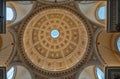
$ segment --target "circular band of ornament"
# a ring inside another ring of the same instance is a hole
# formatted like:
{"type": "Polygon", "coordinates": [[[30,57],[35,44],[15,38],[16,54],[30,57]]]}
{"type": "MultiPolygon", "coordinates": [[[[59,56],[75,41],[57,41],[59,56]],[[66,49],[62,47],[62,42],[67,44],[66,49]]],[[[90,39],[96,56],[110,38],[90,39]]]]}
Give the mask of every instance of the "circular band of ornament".
{"type": "Polygon", "coordinates": [[[38,0],[38,1],[49,4],[50,3],[65,3],[70,2],[75,0],[38,0]]]}
{"type": "Polygon", "coordinates": [[[19,53],[20,57],[24,63],[25,62],[32,70],[32,71],[46,78],[49,78],[55,76],[55,77],[62,76],[68,77],[65,75],[72,74],[73,74],[81,67],[87,62],[88,62],[92,52],[92,37],[93,33],[92,29],[91,24],[87,21],[75,10],[71,8],[66,6],[57,5],[50,5],[46,6],[39,6],[35,9],[33,10],[31,14],[26,20],[21,23],[18,29],[18,43],[19,53]],[[45,51],[43,51],[43,49],[38,51],[41,47],[37,47],[38,43],[34,44],[35,42],[33,39],[40,41],[39,45],[42,44],[40,45],[44,44],[42,48],[44,48],[44,50],[50,50],[46,53],[44,54],[45,51]],[[49,51],[54,50],[62,50],[62,56],[58,55],[51,51],[49,55],[49,51]],[[46,31],[45,29],[49,28],[47,27],[42,26],[47,24],[47,20],[50,24],[47,25],[53,26],[48,30],[46,31]],[[60,20],[59,24],[57,23],[51,22],[52,19],[56,20],[60,20]],[[64,26],[58,26],[57,28],[53,28],[55,24],[56,25],[60,25],[62,24],[64,26]],[[59,49],[55,48],[56,46],[61,44],[62,46],[59,49]],[[67,42],[70,42],[65,44],[64,44],[64,40],[65,40],[68,39],[67,42]],[[46,43],[51,43],[47,46],[49,47],[45,48],[46,43]],[[58,17],[59,16],[55,14],[63,15],[62,18],[58,17]],[[45,40],[45,44],[41,41],[44,40],[45,40]],[[69,33],[65,31],[69,31],[71,33],[69,33]],[[57,33],[53,31],[56,30],[57,32],[57,33]],[[57,37],[52,37],[52,35],[57,37]],[[50,49],[50,47],[54,48],[52,49],[50,49]],[[55,45],[53,46],[49,46],[50,45],[55,45]],[[70,45],[72,42],[72,46],[70,45]],[[52,55],[50,54],[54,54],[55,55],[52,55]],[[46,18],[46,19],[44,18],[45,16],[46,18]],[[62,29],[59,28],[62,27],[62,29]],[[43,36],[44,33],[45,36],[43,36]],[[62,45],[63,42],[64,45],[62,45]],[[73,45],[74,47],[74,48],[72,47],[73,45]],[[61,23],[63,22],[64,24],[61,23]],[[37,27],[35,26],[38,25],[37,27]],[[49,19],[48,17],[49,15],[49,19]],[[73,24],[74,22],[74,26],[73,24]]]}
{"type": "Polygon", "coordinates": [[[31,60],[32,63],[38,67],[49,71],[60,71],[65,70],[74,66],[75,65],[80,61],[84,54],[85,53],[88,41],[88,35],[84,24],[81,19],[82,18],[79,18],[75,15],[69,11],[62,9],[47,9],[36,14],[29,22],[24,30],[23,41],[25,52],[29,60],[31,60]]]}

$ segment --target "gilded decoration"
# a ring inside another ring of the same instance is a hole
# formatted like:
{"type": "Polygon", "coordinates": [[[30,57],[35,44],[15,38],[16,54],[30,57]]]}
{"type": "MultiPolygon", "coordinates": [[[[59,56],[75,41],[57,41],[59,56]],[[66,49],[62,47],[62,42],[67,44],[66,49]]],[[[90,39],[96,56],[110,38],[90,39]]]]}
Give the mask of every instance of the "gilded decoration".
{"type": "Polygon", "coordinates": [[[85,26],[78,17],[77,17],[72,13],[68,11],[61,9],[49,9],[41,12],[34,16],[27,25],[24,33],[23,40],[25,51],[27,55],[28,58],[37,66],[46,70],[53,71],[59,71],[67,69],[71,67],[77,63],[81,58],[83,56],[87,46],[88,39],[87,32],[85,28],[85,26]],[[52,30],[53,30],[56,29],[58,30],[60,34],[58,38],[54,38],[50,35],[52,30]]]}
{"type": "Polygon", "coordinates": [[[70,74],[70,72],[75,73],[72,71],[75,71],[87,61],[88,57],[88,56],[91,52],[91,47],[92,49],[91,42],[91,36],[92,34],[91,29],[91,25],[81,16],[76,12],[74,12],[75,10],[69,8],[64,6],[46,6],[44,7],[39,7],[35,9],[31,15],[22,23],[21,24],[19,30],[21,30],[17,33],[19,33],[18,39],[19,38],[19,53],[23,61],[25,61],[30,67],[34,67],[34,71],[36,71],[36,70],[40,73],[44,75],[53,76],[58,76],[68,74],[70,74]],[[51,34],[53,30],[57,30],[59,33],[59,35],[55,38],[52,37],[51,34]]]}

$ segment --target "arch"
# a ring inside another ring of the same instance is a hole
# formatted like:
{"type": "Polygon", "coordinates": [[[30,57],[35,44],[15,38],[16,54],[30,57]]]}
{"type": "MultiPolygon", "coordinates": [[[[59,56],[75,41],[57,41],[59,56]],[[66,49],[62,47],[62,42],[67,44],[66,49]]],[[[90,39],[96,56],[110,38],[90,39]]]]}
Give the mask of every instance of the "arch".
{"type": "Polygon", "coordinates": [[[85,2],[87,3],[76,2],[76,7],[77,7],[79,12],[87,19],[93,23],[98,26],[104,26],[105,28],[106,24],[106,19],[104,20],[99,20],[97,15],[98,13],[98,8],[101,6],[106,5],[106,1],[99,1],[95,2],[97,1],[93,2],[90,1],[90,3],[88,2],[89,3],[85,2]]]}
{"type": "Polygon", "coordinates": [[[32,79],[32,78],[31,74],[27,68],[22,65],[13,64],[11,68],[8,70],[7,75],[7,79],[32,79]]]}
{"type": "MultiPolygon", "coordinates": [[[[90,65],[90,66],[85,67],[79,75],[79,77],[75,79],[101,79],[97,77],[98,72],[102,72],[102,71],[99,66],[94,65],[90,65]],[[97,71],[97,72],[96,73],[96,71],[97,71]]],[[[101,74],[104,75],[104,73],[101,74]]]]}
{"type": "Polygon", "coordinates": [[[19,65],[16,65],[16,72],[15,79],[32,79],[30,72],[23,66],[19,65]]]}
{"type": "Polygon", "coordinates": [[[120,64],[120,58],[118,58],[116,54],[117,50],[116,49],[118,48],[114,48],[112,47],[116,47],[116,39],[115,41],[116,35],[111,33],[107,33],[106,30],[104,30],[98,35],[97,39],[96,43],[97,41],[97,47],[99,55],[104,61],[106,63],[103,65],[114,66],[119,66],[120,64]]]}
{"type": "Polygon", "coordinates": [[[2,45],[1,44],[0,53],[0,64],[2,65],[6,64],[7,65],[12,59],[12,57],[14,54],[13,55],[15,48],[14,49],[15,46],[13,34],[9,31],[8,30],[7,28],[6,34],[1,34],[0,37],[0,41],[2,45]]]}
{"type": "Polygon", "coordinates": [[[14,2],[15,1],[11,2],[13,1],[8,1],[6,4],[7,7],[8,5],[11,9],[12,7],[12,9],[14,12],[14,16],[13,20],[9,21],[11,20],[7,21],[7,27],[13,26],[17,24],[30,14],[33,9],[35,6],[36,2],[34,1],[30,4],[25,4],[27,5],[22,4],[18,4],[20,3],[16,1],[14,2]],[[23,9],[23,7],[24,7],[24,8],[23,9]]]}

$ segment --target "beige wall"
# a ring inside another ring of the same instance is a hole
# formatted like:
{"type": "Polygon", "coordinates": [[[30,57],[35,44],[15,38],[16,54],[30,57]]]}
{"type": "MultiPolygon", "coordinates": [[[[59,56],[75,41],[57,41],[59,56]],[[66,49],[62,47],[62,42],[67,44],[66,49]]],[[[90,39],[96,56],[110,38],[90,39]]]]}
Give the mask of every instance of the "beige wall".
{"type": "Polygon", "coordinates": [[[16,68],[15,78],[13,79],[32,79],[30,72],[24,67],[22,66],[15,66],[16,68]]]}
{"type": "Polygon", "coordinates": [[[79,78],[77,79],[96,79],[95,72],[95,66],[89,66],[87,67],[83,70],[79,76],[79,78]]]}
{"type": "Polygon", "coordinates": [[[118,57],[119,56],[120,57],[117,53],[118,53],[116,45],[116,40],[114,39],[118,36],[117,35],[116,33],[107,33],[106,30],[103,30],[99,35],[97,39],[97,43],[96,41],[97,45],[99,54],[101,58],[105,61],[106,65],[111,66],[119,66],[120,65],[120,61],[118,57]]]}

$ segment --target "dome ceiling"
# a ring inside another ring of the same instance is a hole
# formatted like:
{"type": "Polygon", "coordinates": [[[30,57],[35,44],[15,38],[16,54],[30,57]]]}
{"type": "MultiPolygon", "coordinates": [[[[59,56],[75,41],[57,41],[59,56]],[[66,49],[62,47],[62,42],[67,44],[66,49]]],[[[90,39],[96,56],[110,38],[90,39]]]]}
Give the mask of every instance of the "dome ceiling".
{"type": "Polygon", "coordinates": [[[92,33],[91,24],[87,21],[78,13],[74,9],[59,5],[55,6],[56,5],[46,5],[41,7],[41,5],[38,5],[36,9],[34,9],[30,16],[23,21],[19,26],[18,30],[18,38],[19,54],[21,58],[26,64],[33,69],[33,71],[40,73],[43,75],[47,75],[54,76],[54,73],[59,75],[59,76],[63,74],[66,75],[72,73],[74,73],[73,70],[76,71],[82,64],[88,60],[88,56],[91,52],[92,51],[91,46],[92,33]]]}
{"type": "Polygon", "coordinates": [[[23,40],[25,51],[27,55],[28,58],[37,66],[46,70],[52,71],[56,71],[68,69],[69,68],[76,64],[81,58],[83,56],[87,46],[88,39],[87,32],[85,28],[85,26],[78,17],[77,17],[72,13],[68,11],[61,9],[48,9],[50,10],[45,10],[39,13],[33,17],[27,25],[27,26],[24,33],[23,40]]]}

